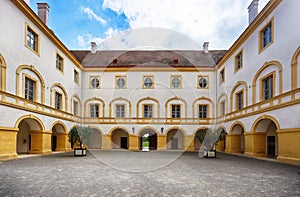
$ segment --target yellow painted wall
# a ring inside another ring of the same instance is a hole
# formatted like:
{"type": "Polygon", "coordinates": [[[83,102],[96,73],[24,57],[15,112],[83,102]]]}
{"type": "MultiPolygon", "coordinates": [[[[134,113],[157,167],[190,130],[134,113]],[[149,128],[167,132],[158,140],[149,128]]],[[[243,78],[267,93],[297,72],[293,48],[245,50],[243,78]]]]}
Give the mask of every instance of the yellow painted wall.
{"type": "Polygon", "coordinates": [[[279,160],[292,163],[299,164],[300,164],[300,129],[292,129],[290,130],[286,130],[278,131],[278,146],[279,154],[277,158],[279,160]]]}
{"type": "Polygon", "coordinates": [[[166,135],[157,135],[157,150],[166,150],[166,135]]]}
{"type": "Polygon", "coordinates": [[[254,155],[253,142],[253,138],[254,138],[252,133],[244,133],[245,141],[245,150],[244,154],[247,155],[252,156],[254,155]]]}
{"type": "Polygon", "coordinates": [[[185,145],[184,149],[185,151],[190,152],[194,152],[194,136],[192,135],[187,135],[189,136],[185,136],[184,140],[185,138],[184,147],[185,145]]]}
{"type": "Polygon", "coordinates": [[[9,129],[2,128],[0,130],[0,140],[1,144],[0,153],[0,160],[16,159],[17,157],[16,148],[16,144],[17,130],[8,128],[9,129]]]}
{"type": "Polygon", "coordinates": [[[253,155],[259,157],[266,157],[266,133],[262,133],[258,132],[259,133],[253,133],[253,155]]]}
{"type": "Polygon", "coordinates": [[[104,150],[111,150],[112,148],[112,146],[111,135],[102,135],[102,145],[101,149],[104,150]]]}
{"type": "Polygon", "coordinates": [[[226,137],[226,149],[225,151],[229,153],[240,153],[241,138],[240,134],[228,134],[226,137]]]}
{"type": "Polygon", "coordinates": [[[68,134],[64,133],[57,133],[57,144],[56,151],[67,151],[71,149],[70,146],[70,144],[68,140],[68,134]]]}
{"type": "Polygon", "coordinates": [[[129,146],[128,150],[134,151],[138,151],[139,149],[139,137],[135,135],[129,135],[129,146]]]}

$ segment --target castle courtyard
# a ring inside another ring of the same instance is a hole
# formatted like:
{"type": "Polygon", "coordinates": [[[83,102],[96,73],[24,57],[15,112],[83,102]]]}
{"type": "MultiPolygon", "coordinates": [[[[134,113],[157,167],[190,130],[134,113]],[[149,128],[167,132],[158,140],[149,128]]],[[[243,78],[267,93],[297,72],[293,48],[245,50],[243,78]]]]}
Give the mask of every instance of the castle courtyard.
{"type": "Polygon", "coordinates": [[[300,196],[300,167],[279,163],[275,160],[265,159],[263,160],[219,153],[217,153],[217,158],[200,158],[197,153],[184,153],[176,151],[158,151],[142,152],[89,150],[86,157],[74,157],[73,152],[61,153],[39,156],[21,155],[19,160],[4,161],[0,163],[0,196],[300,196]]]}

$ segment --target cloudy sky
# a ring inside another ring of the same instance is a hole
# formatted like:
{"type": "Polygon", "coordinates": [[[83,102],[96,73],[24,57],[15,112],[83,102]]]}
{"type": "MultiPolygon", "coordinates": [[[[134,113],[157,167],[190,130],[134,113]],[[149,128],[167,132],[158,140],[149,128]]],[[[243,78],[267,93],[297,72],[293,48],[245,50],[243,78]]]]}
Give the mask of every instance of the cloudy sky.
{"type": "MultiPolygon", "coordinates": [[[[252,0],[66,0],[30,0],[31,8],[36,11],[36,2],[47,2],[50,6],[49,26],[69,49],[90,49],[90,41],[95,41],[98,45],[98,49],[109,49],[113,50],[122,49],[143,48],[147,47],[152,48],[179,49],[201,49],[203,42],[208,41],[210,44],[209,49],[228,49],[231,45],[239,36],[244,31],[248,24],[248,12],[247,8],[252,0]]],[[[268,0],[260,0],[259,5],[259,12],[267,4],[268,0]]]]}

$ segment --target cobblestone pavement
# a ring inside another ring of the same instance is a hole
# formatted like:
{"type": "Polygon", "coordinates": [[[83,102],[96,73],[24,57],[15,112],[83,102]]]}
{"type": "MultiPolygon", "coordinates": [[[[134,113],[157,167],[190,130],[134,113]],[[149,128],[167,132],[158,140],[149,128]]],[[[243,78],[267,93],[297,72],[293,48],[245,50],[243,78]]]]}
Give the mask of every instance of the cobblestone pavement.
{"type": "Polygon", "coordinates": [[[277,163],[219,153],[216,158],[199,158],[197,153],[163,152],[138,152],[116,151],[107,151],[91,150],[86,157],[74,157],[71,152],[35,157],[30,157],[17,160],[0,162],[0,196],[300,196],[300,167],[277,163]]]}

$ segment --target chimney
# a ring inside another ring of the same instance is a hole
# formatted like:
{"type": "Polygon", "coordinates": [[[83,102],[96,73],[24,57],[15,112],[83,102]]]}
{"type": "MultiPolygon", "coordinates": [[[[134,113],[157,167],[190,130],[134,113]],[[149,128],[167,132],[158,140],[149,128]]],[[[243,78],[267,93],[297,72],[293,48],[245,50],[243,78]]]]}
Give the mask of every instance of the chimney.
{"type": "Polygon", "coordinates": [[[208,53],[208,50],[209,42],[204,42],[203,47],[203,49],[204,53],[208,53]]]}
{"type": "Polygon", "coordinates": [[[91,53],[94,54],[95,54],[97,50],[97,46],[96,42],[91,42],[91,53]]]}
{"type": "Polygon", "coordinates": [[[249,18],[249,25],[250,25],[257,15],[258,13],[258,4],[259,0],[253,0],[249,6],[248,8],[249,18]]]}
{"type": "Polygon", "coordinates": [[[44,23],[45,24],[48,26],[48,18],[49,10],[50,6],[46,3],[37,3],[38,7],[38,15],[39,17],[44,23]]]}
{"type": "Polygon", "coordinates": [[[22,0],[29,6],[30,6],[30,0],[22,0]]]}

